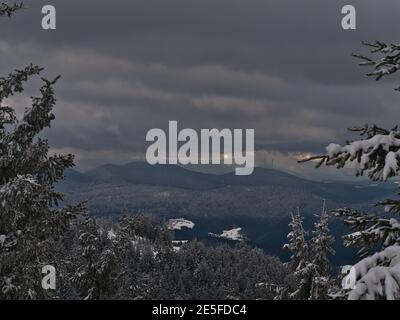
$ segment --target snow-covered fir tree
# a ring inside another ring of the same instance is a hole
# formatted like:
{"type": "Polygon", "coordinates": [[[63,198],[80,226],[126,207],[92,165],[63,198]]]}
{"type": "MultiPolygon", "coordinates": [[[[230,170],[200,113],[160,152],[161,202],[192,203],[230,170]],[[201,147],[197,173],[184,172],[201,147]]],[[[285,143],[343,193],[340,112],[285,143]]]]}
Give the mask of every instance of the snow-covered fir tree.
{"type": "MultiPolygon", "coordinates": [[[[347,208],[333,211],[337,217],[343,219],[344,223],[352,228],[354,232],[344,237],[345,245],[350,246],[356,245],[360,248],[359,255],[365,258],[355,265],[355,283],[352,290],[347,293],[350,299],[400,299],[400,222],[397,216],[400,212],[400,201],[396,199],[389,199],[376,205],[382,206],[389,215],[366,214],[347,208]],[[371,255],[377,246],[381,246],[382,251],[371,255]]],[[[325,155],[317,156],[306,159],[304,161],[319,160],[317,167],[324,165],[342,168],[351,163],[356,165],[356,175],[362,175],[366,173],[370,179],[385,181],[399,174],[400,167],[399,163],[400,155],[400,132],[397,126],[387,129],[376,126],[366,126],[350,128],[349,131],[360,133],[361,139],[354,141],[350,141],[343,145],[333,143],[327,146],[325,155]]],[[[371,53],[381,55],[376,59],[357,54],[352,55],[362,60],[360,66],[371,66],[375,69],[366,75],[373,77],[378,81],[384,77],[396,73],[400,68],[400,45],[386,44],[382,42],[377,41],[370,43],[364,43],[367,47],[372,48],[371,53]]],[[[400,92],[400,87],[395,89],[400,92]]]]}
{"type": "Polygon", "coordinates": [[[41,268],[45,265],[57,265],[55,249],[55,245],[62,235],[69,227],[70,220],[84,209],[80,206],[63,208],[58,208],[58,204],[63,198],[61,194],[55,190],[55,183],[63,178],[64,170],[73,166],[73,155],[50,155],[48,141],[39,137],[42,130],[49,127],[54,118],[52,110],[56,102],[53,87],[58,79],[50,80],[43,79],[40,96],[32,98],[32,106],[27,108],[22,118],[17,120],[15,109],[7,105],[7,98],[17,93],[23,92],[23,84],[33,76],[40,74],[41,68],[32,65],[22,70],[18,70],[0,79],[0,208],[1,212],[0,231],[0,295],[4,298],[37,298],[46,293],[40,288],[41,268]]]}
{"type": "Polygon", "coordinates": [[[310,245],[312,254],[311,264],[315,267],[315,273],[312,284],[311,293],[311,298],[317,300],[325,300],[329,298],[328,294],[331,284],[330,276],[331,272],[331,267],[328,255],[333,255],[336,253],[332,247],[335,238],[330,234],[329,223],[329,215],[325,209],[325,200],[321,215],[316,215],[318,221],[314,223],[314,229],[312,232],[313,236],[310,241],[310,245]]]}
{"type": "Polygon", "coordinates": [[[292,253],[291,260],[288,265],[291,270],[293,271],[298,283],[298,288],[288,296],[292,299],[301,300],[309,299],[311,292],[314,273],[314,267],[311,262],[311,252],[309,243],[306,237],[310,234],[304,229],[303,222],[303,218],[298,207],[297,212],[291,214],[291,221],[289,224],[291,230],[287,236],[289,243],[284,245],[284,249],[288,250],[292,253]]]}
{"type": "Polygon", "coordinates": [[[335,253],[332,247],[335,238],[330,234],[328,223],[330,217],[323,207],[322,213],[315,216],[319,219],[314,224],[314,229],[312,232],[312,238],[308,240],[309,232],[304,229],[303,224],[303,218],[298,209],[296,214],[292,214],[292,219],[289,225],[292,230],[288,235],[289,243],[284,246],[284,248],[290,250],[292,254],[291,259],[288,265],[293,271],[298,283],[298,289],[288,296],[293,299],[306,300],[325,300],[329,298],[328,294],[331,285],[330,266],[328,255],[335,253]]]}
{"type": "MultiPolygon", "coordinates": [[[[69,228],[71,219],[84,210],[83,206],[59,208],[58,204],[64,197],[55,190],[55,184],[63,178],[64,170],[73,166],[73,155],[64,155],[50,154],[48,141],[40,137],[41,132],[50,126],[55,117],[52,112],[56,102],[53,88],[59,77],[52,80],[42,79],[42,85],[40,89],[40,95],[32,98],[32,105],[26,108],[24,115],[19,119],[16,114],[15,108],[9,105],[9,98],[24,91],[24,85],[27,81],[41,73],[43,69],[33,64],[21,70],[17,70],[4,77],[0,77],[0,211],[1,215],[0,224],[0,299],[33,299],[55,297],[56,293],[41,289],[42,267],[46,265],[59,266],[59,252],[57,248],[62,236],[69,228]]],[[[8,5],[3,3],[0,7],[0,15],[10,16],[16,11],[22,8],[22,4],[8,5]]]]}
{"type": "Polygon", "coordinates": [[[283,247],[291,252],[291,258],[290,266],[296,271],[304,267],[308,260],[308,243],[306,239],[308,232],[304,229],[303,222],[304,219],[300,213],[300,209],[298,208],[296,213],[291,213],[291,222],[288,224],[291,230],[287,236],[289,243],[285,244],[283,247]]]}
{"type": "Polygon", "coordinates": [[[95,220],[88,217],[83,217],[77,232],[78,241],[77,268],[74,273],[72,282],[75,284],[80,295],[85,300],[90,300],[111,299],[115,293],[117,286],[116,280],[118,269],[117,259],[113,247],[112,238],[109,233],[102,232],[95,220]]]}

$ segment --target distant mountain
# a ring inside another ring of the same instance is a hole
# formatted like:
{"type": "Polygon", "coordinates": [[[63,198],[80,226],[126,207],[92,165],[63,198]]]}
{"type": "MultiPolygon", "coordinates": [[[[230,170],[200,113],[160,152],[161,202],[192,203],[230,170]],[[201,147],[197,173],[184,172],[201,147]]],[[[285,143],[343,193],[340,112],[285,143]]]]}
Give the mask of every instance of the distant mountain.
{"type": "Polygon", "coordinates": [[[89,207],[93,209],[96,214],[107,215],[118,215],[125,207],[136,211],[145,210],[159,215],[174,216],[177,212],[192,216],[255,216],[259,217],[287,215],[289,211],[298,206],[310,207],[320,206],[323,197],[331,207],[342,205],[366,206],[375,200],[384,198],[394,193],[396,185],[385,184],[384,187],[379,184],[328,182],[319,182],[306,180],[280,171],[262,168],[256,168],[253,174],[249,176],[236,176],[233,172],[221,175],[209,174],[191,171],[177,165],[158,165],[154,166],[141,162],[134,162],[124,165],[105,165],[85,173],[80,173],[73,170],[67,171],[66,180],[59,185],[59,189],[67,194],[67,201],[88,201],[89,207]]]}
{"type": "Polygon", "coordinates": [[[239,186],[244,187],[269,186],[293,188],[304,190],[320,196],[341,201],[356,203],[387,195],[393,192],[396,187],[396,184],[381,184],[377,183],[373,184],[364,182],[357,183],[351,182],[320,182],[312,181],[297,177],[277,170],[262,168],[255,168],[254,173],[248,176],[237,176],[232,172],[220,175],[202,173],[186,169],[180,166],[174,165],[157,165],[153,166],[143,162],[133,162],[125,165],[104,165],[90,171],[83,173],[73,170],[68,170],[66,176],[66,183],[73,188],[78,188],[86,184],[101,184],[136,185],[166,187],[191,190],[210,190],[231,186],[239,186]]]}
{"type": "Polygon", "coordinates": [[[143,162],[134,162],[124,165],[105,165],[90,171],[85,174],[92,182],[123,183],[139,185],[164,186],[196,190],[206,190],[221,187],[223,184],[216,175],[210,175],[187,170],[179,166],[173,165],[163,166],[165,165],[160,165],[152,166],[143,162]]]}

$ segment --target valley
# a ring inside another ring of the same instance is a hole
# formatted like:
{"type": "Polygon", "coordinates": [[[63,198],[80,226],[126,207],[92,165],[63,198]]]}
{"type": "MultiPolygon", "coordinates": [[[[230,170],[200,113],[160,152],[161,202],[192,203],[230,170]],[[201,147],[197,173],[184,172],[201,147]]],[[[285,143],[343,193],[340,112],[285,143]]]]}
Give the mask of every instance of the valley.
{"type": "MultiPolygon", "coordinates": [[[[74,171],[68,171],[65,180],[58,186],[59,190],[66,193],[66,203],[86,201],[91,215],[105,218],[118,219],[124,211],[131,213],[148,213],[165,223],[172,219],[183,228],[174,228],[175,240],[190,240],[196,238],[206,242],[224,241],[232,242],[222,237],[211,237],[210,234],[221,235],[223,231],[240,228],[247,242],[262,248],[269,253],[286,260],[288,256],[282,249],[289,227],[290,214],[299,206],[305,217],[305,223],[308,228],[312,227],[315,214],[321,212],[322,200],[326,199],[327,209],[349,206],[368,211],[377,210],[370,205],[377,201],[392,196],[396,191],[396,184],[346,183],[331,182],[327,183],[307,180],[276,170],[261,168],[256,168],[252,176],[235,176],[233,172],[220,175],[195,172],[176,166],[151,166],[145,163],[135,162],[123,166],[106,165],[85,173],[74,171]],[[183,218],[194,223],[193,228],[185,228],[188,222],[179,218],[183,218]]],[[[331,228],[337,239],[335,248],[338,252],[337,261],[346,262],[348,257],[354,257],[354,252],[342,247],[340,237],[345,231],[340,221],[332,221],[331,228]]]]}

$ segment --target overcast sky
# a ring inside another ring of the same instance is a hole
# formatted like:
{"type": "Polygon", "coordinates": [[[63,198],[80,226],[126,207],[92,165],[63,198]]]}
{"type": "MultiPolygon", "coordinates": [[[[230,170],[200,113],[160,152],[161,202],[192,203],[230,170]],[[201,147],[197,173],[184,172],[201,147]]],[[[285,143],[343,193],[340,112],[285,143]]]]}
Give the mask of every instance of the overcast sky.
{"type": "MultiPolygon", "coordinates": [[[[145,134],[151,128],[166,128],[169,120],[178,120],[179,128],[255,128],[256,148],[270,154],[321,153],[329,142],[342,142],[352,137],[345,128],[370,122],[390,127],[398,122],[400,97],[394,90],[396,76],[378,83],[364,76],[366,70],[357,66],[357,61],[350,56],[351,52],[366,52],[359,43],[363,40],[399,41],[400,2],[396,0],[325,1],[317,0],[128,0],[67,0],[51,1],[35,0],[26,2],[28,8],[11,19],[0,19],[0,75],[32,62],[46,67],[45,75],[51,77],[61,73],[62,79],[57,86],[58,102],[54,126],[47,134],[52,146],[58,151],[69,151],[77,154],[78,166],[83,170],[99,164],[129,162],[146,151],[145,134]],[[57,31],[45,31],[41,29],[41,7],[49,2],[57,8],[57,31]],[[357,31],[344,31],[341,27],[341,8],[346,4],[353,4],[357,10],[357,31]]],[[[14,98],[19,111],[29,102],[25,99],[14,98]]],[[[27,96],[35,94],[34,87],[28,89],[27,96]]]]}

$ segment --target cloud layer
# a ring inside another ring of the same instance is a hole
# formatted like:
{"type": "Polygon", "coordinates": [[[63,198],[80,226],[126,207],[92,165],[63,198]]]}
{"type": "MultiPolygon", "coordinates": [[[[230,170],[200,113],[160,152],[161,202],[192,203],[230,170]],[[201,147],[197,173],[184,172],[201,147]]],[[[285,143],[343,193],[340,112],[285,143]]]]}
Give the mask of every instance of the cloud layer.
{"type": "MultiPolygon", "coordinates": [[[[348,2],[307,0],[296,1],[244,0],[118,0],[52,1],[57,9],[57,31],[44,31],[40,29],[41,8],[47,1],[27,1],[28,8],[11,20],[0,19],[0,75],[32,62],[46,67],[46,76],[61,74],[62,80],[57,87],[58,103],[54,127],[46,134],[56,150],[70,150],[78,154],[78,163],[82,169],[106,162],[126,162],[141,156],[146,150],[145,135],[148,130],[155,127],[166,128],[169,120],[178,120],[180,128],[254,128],[256,132],[256,146],[258,150],[267,150],[281,153],[322,152],[325,145],[332,141],[343,141],[350,137],[344,128],[369,122],[390,126],[396,124],[400,96],[392,90],[395,78],[376,83],[364,77],[364,72],[350,56],[351,52],[364,50],[360,45],[360,41],[378,39],[391,42],[398,42],[397,30],[400,5],[396,0],[375,1],[371,0],[352,1],[357,9],[358,30],[354,31],[341,30],[341,8],[348,2]]],[[[22,111],[28,100],[15,97],[18,110],[22,111]]],[[[28,96],[38,88],[36,84],[28,89],[28,96]]]]}

